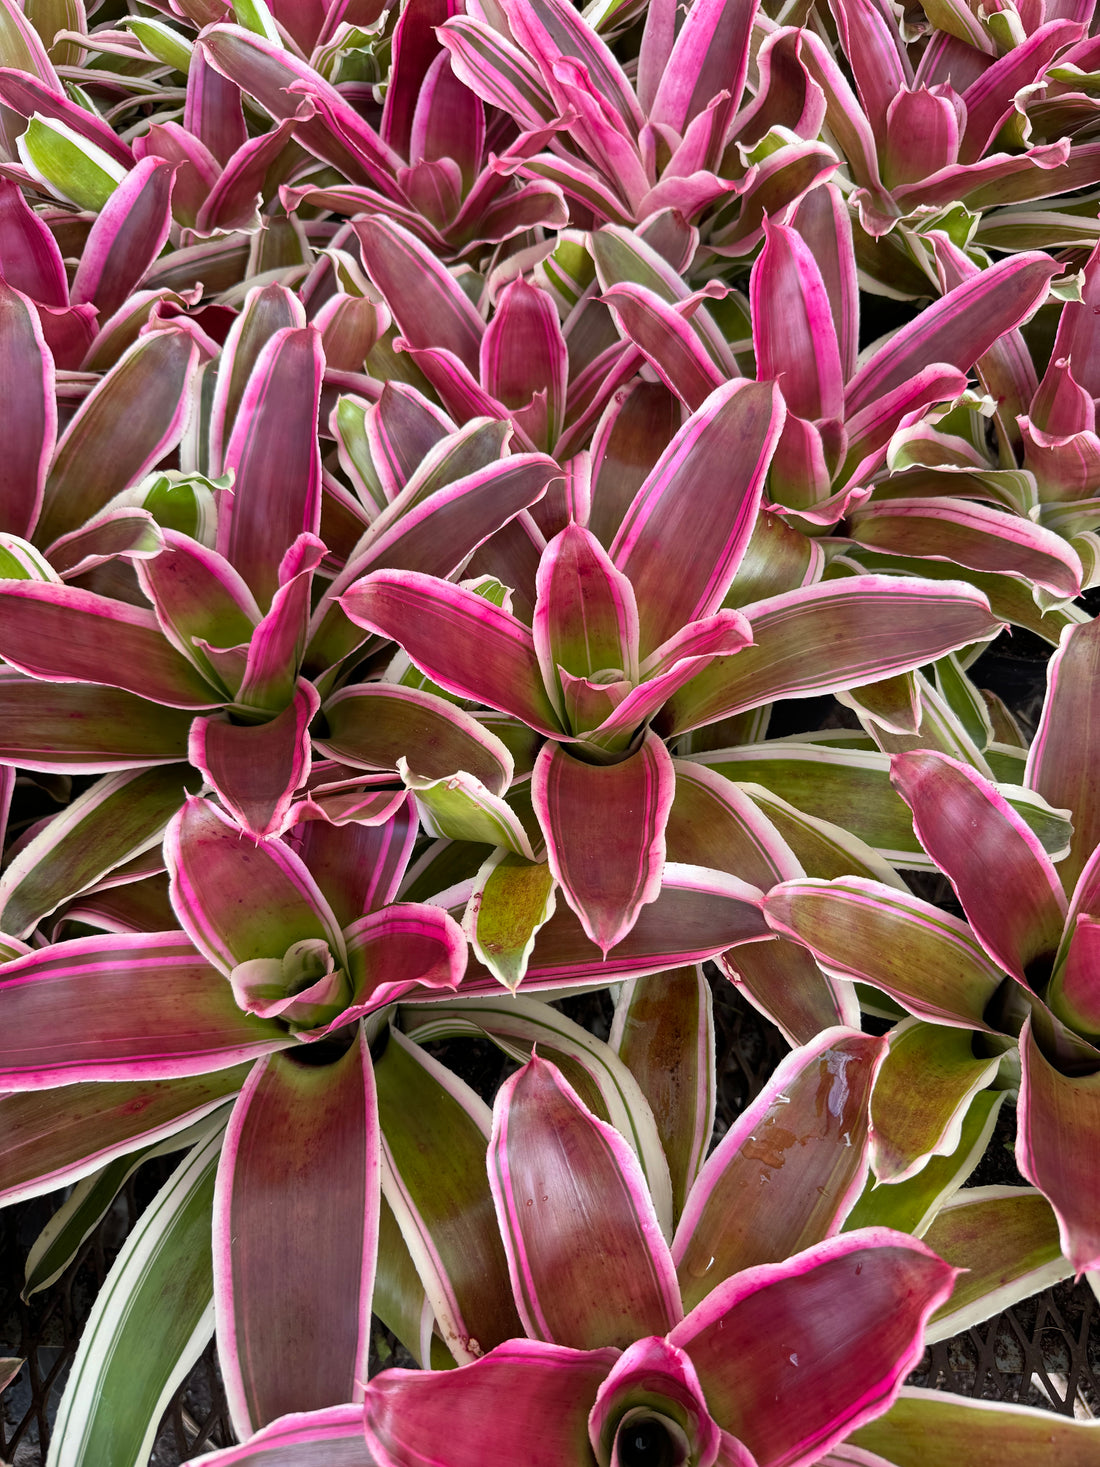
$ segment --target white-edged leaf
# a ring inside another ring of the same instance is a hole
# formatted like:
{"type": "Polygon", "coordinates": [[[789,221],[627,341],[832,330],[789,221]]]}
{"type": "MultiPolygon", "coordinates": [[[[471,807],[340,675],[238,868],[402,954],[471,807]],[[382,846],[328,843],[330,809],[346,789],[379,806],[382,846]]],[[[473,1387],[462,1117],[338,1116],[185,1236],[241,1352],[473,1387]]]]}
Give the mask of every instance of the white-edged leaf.
{"type": "Polygon", "coordinates": [[[48,1220],[28,1253],[22,1297],[26,1301],[34,1294],[51,1286],[70,1264],[83,1243],[102,1219],[125,1184],[145,1161],[195,1146],[224,1127],[228,1112],[227,1107],[162,1140],[114,1158],[97,1171],[82,1178],[74,1185],[64,1203],[48,1220]]]}
{"type": "Polygon", "coordinates": [[[663,1233],[672,1237],[672,1193],[668,1165],[650,1105],[633,1075],[611,1047],[547,1004],[520,994],[502,995],[500,999],[470,999],[457,1006],[433,1004],[422,1009],[405,1008],[405,1023],[418,1043],[461,1034],[486,1034],[511,1056],[525,1063],[536,1045],[539,1057],[553,1061],[596,1113],[606,1117],[636,1152],[643,1169],[663,1233]]]}
{"type": "Polygon", "coordinates": [[[215,1170],[222,1142],[220,1130],[193,1149],[140,1218],[111,1269],[90,1314],[58,1412],[46,1467],[146,1467],[163,1410],[214,1332],[211,1230],[215,1170]]]}

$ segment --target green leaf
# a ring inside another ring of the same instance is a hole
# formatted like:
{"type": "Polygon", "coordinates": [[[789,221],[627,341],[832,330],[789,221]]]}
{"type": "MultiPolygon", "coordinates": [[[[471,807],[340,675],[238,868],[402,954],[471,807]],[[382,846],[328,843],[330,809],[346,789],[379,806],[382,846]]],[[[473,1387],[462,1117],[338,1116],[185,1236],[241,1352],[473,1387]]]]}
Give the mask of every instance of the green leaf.
{"type": "Polygon", "coordinates": [[[32,1246],[27,1258],[22,1298],[26,1301],[34,1294],[51,1286],[71,1263],[81,1245],[99,1223],[128,1179],[148,1160],[193,1146],[223,1128],[228,1109],[207,1117],[162,1141],[148,1145],[114,1159],[98,1171],[78,1181],[61,1207],[53,1214],[32,1246]]]}
{"type": "Polygon", "coordinates": [[[35,115],[17,142],[18,153],[25,166],[54,192],[82,208],[98,213],[125,176],[125,170],[102,150],[64,123],[35,115]]]}
{"type": "Polygon", "coordinates": [[[929,1343],[951,1337],[1074,1274],[1073,1264],[1061,1254],[1058,1219],[1047,1199],[1037,1190],[1012,1186],[993,1186],[964,1189],[944,1207],[925,1235],[925,1241],[943,1260],[963,1270],[949,1298],[930,1319],[925,1338],[929,1343]]]}
{"type": "Polygon", "coordinates": [[[278,47],[283,48],[283,41],[270,10],[263,0],[236,0],[234,10],[239,24],[247,30],[262,37],[278,47]]]}
{"type": "Polygon", "coordinates": [[[887,1227],[922,1237],[944,1204],[963,1184],[985,1152],[991,1138],[999,1112],[1008,1092],[984,1090],[976,1095],[963,1121],[961,1143],[950,1156],[933,1156],[922,1170],[900,1183],[882,1185],[871,1175],[863,1193],[844,1223],[844,1231],[865,1227],[887,1227]]]}
{"type": "Polygon", "coordinates": [[[164,1408],[201,1353],[213,1331],[211,1232],[215,1171],[221,1144],[220,1130],[191,1152],[141,1217],[114,1264],[95,1303],[79,1345],[51,1439],[46,1467],[145,1467],[164,1408]]]}
{"type": "Polygon", "coordinates": [[[514,853],[501,848],[495,851],[479,872],[463,924],[476,955],[504,986],[514,992],[523,978],[539,929],[554,914],[556,884],[547,863],[532,863],[514,853]]]}
{"type": "Polygon", "coordinates": [[[137,37],[146,51],[157,60],[186,75],[189,71],[192,51],[190,43],[176,30],[165,22],[147,17],[128,17],[123,22],[137,37]]]}

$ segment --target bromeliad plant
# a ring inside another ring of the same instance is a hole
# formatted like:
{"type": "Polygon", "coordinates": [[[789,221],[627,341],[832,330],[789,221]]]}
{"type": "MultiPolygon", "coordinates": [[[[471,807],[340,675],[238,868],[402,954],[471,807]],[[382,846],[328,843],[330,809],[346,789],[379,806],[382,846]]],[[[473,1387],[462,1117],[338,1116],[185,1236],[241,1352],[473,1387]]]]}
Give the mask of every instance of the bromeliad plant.
{"type": "MultiPolygon", "coordinates": [[[[865,578],[815,585],[751,605],[745,612],[722,608],[755,525],[765,470],[783,422],[783,407],[773,386],[739,382],[715,390],[679,431],[635,495],[608,550],[576,520],[549,541],[530,580],[516,589],[530,610],[524,618],[467,588],[421,575],[376,571],[348,588],[341,603],[352,621],[396,640],[420,670],[445,691],[498,709],[540,746],[531,766],[530,800],[551,873],[589,937],[606,954],[630,932],[642,907],[657,897],[665,855],[665,833],[676,796],[676,768],[665,741],[781,697],[850,685],[898,672],[994,632],[981,597],[967,588],[865,578]],[[630,822],[606,818],[618,806],[630,822]],[[733,474],[718,469],[732,458],[738,465],[733,474]],[[887,622],[893,632],[879,654],[887,622]]],[[[520,831],[511,849],[529,861],[537,854],[520,831]]],[[[688,843],[677,858],[698,865],[712,864],[688,843]]],[[[468,799],[485,808],[489,800],[472,788],[468,799]]]]}
{"type": "MultiPolygon", "coordinates": [[[[147,1452],[157,1428],[157,1403],[201,1351],[217,1313],[220,1349],[236,1427],[242,1438],[282,1413],[353,1400],[365,1373],[379,1216],[379,1107],[369,1051],[393,1003],[415,989],[454,988],[463,980],[466,944],[458,925],[440,907],[392,902],[412,851],[417,822],[400,790],[374,823],[309,819],[294,827],[293,842],[256,842],[207,800],[191,799],[172,823],[166,843],[173,906],[183,929],[85,937],[29,951],[6,966],[0,992],[10,1044],[4,1056],[4,1185],[9,1198],[79,1180],[121,1158],[132,1167],[145,1149],[211,1117],[182,1170],[169,1185],[139,1247],[138,1275],[151,1291],[181,1289],[154,1348],[144,1321],[138,1338],[124,1331],[132,1302],[123,1283],[93,1321],[57,1432],[66,1453],[88,1462],[109,1451],[147,1452]],[[286,1374],[280,1343],[288,1337],[310,1340],[302,1370],[286,1374]]],[[[96,1219],[95,1196],[85,1195],[78,1223],[96,1219]]]]}
{"type": "Polygon", "coordinates": [[[1011,1057],[1018,1065],[1019,1120],[1016,1153],[1020,1171],[1045,1192],[1058,1215],[1064,1252],[1079,1273],[1100,1265],[1092,1158],[1096,1145],[1100,1020],[1095,932],[1099,927],[1095,738],[1090,722],[1098,672],[1096,623],[1070,628],[1050,665],[1048,696],[1026,771],[1029,784],[1074,812],[1074,836],[1068,852],[1056,866],[1023,820],[980,773],[940,752],[918,751],[894,755],[891,781],[912,810],[915,830],[924,848],[951,881],[970,925],[906,894],[857,878],[830,882],[796,881],[775,887],[765,907],[775,929],[806,944],[826,969],[880,986],[915,1016],[896,1031],[891,1047],[892,1094],[914,1087],[910,1110],[923,1112],[928,1151],[907,1154],[904,1142],[895,1146],[894,1170],[903,1176],[942,1147],[981,1086],[1011,1057]]]}
{"type": "MultiPolygon", "coordinates": [[[[763,1218],[743,1217],[736,1232],[717,1221],[739,1189],[772,1213],[770,1181],[792,1146],[842,1147],[859,1114],[860,1072],[873,1068],[873,1040],[832,1032],[784,1068],[699,1176],[670,1247],[663,1236],[638,1164],[619,1134],[593,1116],[554,1066],[536,1058],[502,1087],[496,1102],[488,1173],[525,1340],[504,1344],[454,1373],[387,1372],[370,1384],[366,1401],[367,1447],[381,1467],[407,1467],[443,1457],[453,1467],[483,1459],[475,1421],[493,1421],[493,1449],[502,1461],[520,1456],[549,1467],[595,1460],[603,1467],[649,1460],[745,1467],[815,1462],[859,1424],[888,1407],[920,1347],[921,1325],[950,1292],[953,1272],[917,1241],[885,1230],[867,1230],[816,1243],[782,1261],[737,1269],[737,1232],[750,1259],[759,1249],[763,1218]],[[774,1100],[784,1082],[792,1092],[779,1120],[774,1100]],[[806,1111],[825,1092],[816,1126],[806,1111]],[[838,1333],[844,1336],[843,1366],[835,1356],[838,1333]]],[[[830,1234],[839,1220],[824,1207],[803,1230],[830,1234]]],[[[833,1195],[839,1213],[849,1191],[840,1184],[833,1195]]]]}
{"type": "MultiPolygon", "coordinates": [[[[486,1351],[469,1347],[458,1370],[390,1371],[375,1378],[360,1406],[287,1416],[240,1447],[203,1458],[210,1467],[275,1462],[292,1447],[302,1465],[323,1462],[336,1445],[356,1467],[462,1467],[475,1461],[529,1460],[550,1467],[628,1467],[651,1463],[763,1467],[772,1464],[911,1462],[911,1413],[952,1431],[963,1403],[931,1392],[897,1392],[929,1314],[945,1314],[958,1272],[925,1243],[884,1226],[852,1227],[852,1208],[868,1175],[869,1096],[885,1041],[836,1028],[791,1054],[705,1162],[715,1078],[712,1058],[700,1065],[697,1047],[710,1028],[709,989],[698,973],[680,969],[625,986],[610,1039],[641,1087],[635,1093],[591,1036],[578,1049],[566,1019],[525,1000],[423,1008],[404,1015],[419,1040],[475,1027],[522,1053],[534,1042],[557,1060],[534,1057],[498,1091],[480,1188],[503,1245],[499,1265],[475,1278],[423,1179],[425,1138],[393,1131],[384,1143],[384,1185],[438,1307],[504,1286],[524,1333],[486,1351]],[[674,1179],[670,1195],[645,1137],[647,1109],[648,1095],[674,1179]],[[660,1062],[646,1020],[665,1020],[660,1062]],[[877,1433],[874,1456],[858,1443],[869,1429],[877,1433]],[[566,1066],[591,1104],[564,1078],[566,1066]],[[608,1104],[624,1119],[607,1124],[608,1104]]],[[[981,1210],[1007,1205],[985,1191],[941,1229],[936,1244],[969,1269],[969,1303],[983,1298],[1006,1274],[976,1240],[990,1241],[981,1210]]],[[[1041,1412],[992,1422],[1017,1433],[1016,1462],[1039,1463],[1050,1440],[1041,1412]]],[[[1089,1451],[1096,1433],[1080,1426],[1066,1439],[1070,1451],[1089,1451]]],[[[460,1165],[440,1152],[433,1163],[450,1177],[460,1165]]],[[[377,1064],[383,1090],[391,1055],[377,1064]]],[[[413,1048],[400,1040],[399,1071],[413,1048]]],[[[971,1163],[957,1165],[955,1185],[971,1163]]]]}

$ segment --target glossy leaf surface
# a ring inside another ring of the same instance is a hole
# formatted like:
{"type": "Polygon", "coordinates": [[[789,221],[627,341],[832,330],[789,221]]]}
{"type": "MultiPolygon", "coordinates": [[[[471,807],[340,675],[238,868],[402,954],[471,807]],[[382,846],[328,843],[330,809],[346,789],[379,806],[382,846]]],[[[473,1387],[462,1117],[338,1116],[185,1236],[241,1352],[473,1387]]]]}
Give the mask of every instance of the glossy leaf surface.
{"type": "Polygon", "coordinates": [[[623,1347],[645,1334],[664,1334],[682,1315],[673,1265],[636,1159],[619,1133],[590,1114],[553,1064],[535,1058],[502,1088],[495,1106],[489,1175],[517,1302],[529,1336],[578,1349],[595,1349],[607,1344],[623,1347]]]}

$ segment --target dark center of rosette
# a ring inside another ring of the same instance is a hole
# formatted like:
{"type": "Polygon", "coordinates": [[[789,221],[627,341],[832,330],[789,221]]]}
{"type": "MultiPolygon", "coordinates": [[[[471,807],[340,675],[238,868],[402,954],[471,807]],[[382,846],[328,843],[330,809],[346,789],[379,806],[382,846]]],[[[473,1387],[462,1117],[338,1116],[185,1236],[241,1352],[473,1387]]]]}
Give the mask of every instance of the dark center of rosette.
{"type": "Polygon", "coordinates": [[[615,1438],[615,1467],[680,1467],[687,1459],[683,1435],[661,1416],[631,1413],[620,1425],[615,1438]]]}

